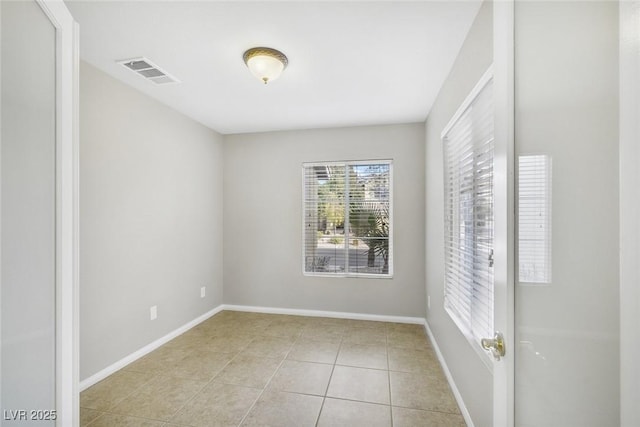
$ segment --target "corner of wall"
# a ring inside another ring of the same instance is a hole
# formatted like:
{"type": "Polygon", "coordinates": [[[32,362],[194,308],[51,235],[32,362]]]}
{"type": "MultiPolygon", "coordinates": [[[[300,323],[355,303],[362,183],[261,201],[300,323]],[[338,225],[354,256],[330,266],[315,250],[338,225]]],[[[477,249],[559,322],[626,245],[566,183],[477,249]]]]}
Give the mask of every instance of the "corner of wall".
{"type": "Polygon", "coordinates": [[[491,1],[484,1],[479,11],[456,60],[425,122],[426,202],[425,250],[427,309],[426,316],[429,335],[441,361],[460,407],[464,409],[466,422],[478,425],[491,425],[493,416],[493,379],[482,361],[444,309],[443,291],[444,277],[444,208],[442,151],[440,134],[460,105],[493,61],[493,5],[491,1]]]}
{"type": "Polygon", "coordinates": [[[223,214],[223,136],[122,83],[83,61],[80,76],[80,245],[82,249],[80,255],[80,334],[81,380],[90,377],[116,361],[148,345],[184,324],[223,303],[223,250],[222,246],[223,214]],[[150,321],[150,309],[157,306],[157,319],[150,321]],[[206,287],[206,297],[201,297],[201,287],[206,287]]]}

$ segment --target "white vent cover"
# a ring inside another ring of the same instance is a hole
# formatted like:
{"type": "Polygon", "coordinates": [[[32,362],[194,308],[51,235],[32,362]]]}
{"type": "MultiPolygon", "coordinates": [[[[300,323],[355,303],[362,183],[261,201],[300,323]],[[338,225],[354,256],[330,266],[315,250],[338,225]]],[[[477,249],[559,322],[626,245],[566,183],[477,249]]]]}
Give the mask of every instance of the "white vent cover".
{"type": "Polygon", "coordinates": [[[129,59],[117,61],[120,64],[139,75],[157,84],[180,83],[177,79],[157,66],[147,59],[143,57],[129,59]]]}

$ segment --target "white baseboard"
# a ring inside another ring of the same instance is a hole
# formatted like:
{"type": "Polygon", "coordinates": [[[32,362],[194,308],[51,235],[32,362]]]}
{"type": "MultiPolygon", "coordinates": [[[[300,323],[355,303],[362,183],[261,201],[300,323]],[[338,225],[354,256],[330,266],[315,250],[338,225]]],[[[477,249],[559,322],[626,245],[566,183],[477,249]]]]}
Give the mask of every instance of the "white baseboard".
{"type": "MultiPolygon", "coordinates": [[[[315,317],[325,317],[347,319],[390,322],[416,324],[425,325],[425,319],[418,317],[395,316],[340,312],[312,310],[298,309],[276,308],[252,306],[222,304],[210,311],[125,357],[95,374],[81,381],[79,387],[81,392],[93,385],[126,366],[151,352],[181,334],[223,310],[276,314],[293,315],[315,317]]],[[[438,353],[439,360],[442,356],[438,353]]],[[[452,382],[449,375],[447,377],[452,382]]]]}
{"type": "Polygon", "coordinates": [[[450,371],[428,324],[425,319],[424,324],[425,330],[430,340],[450,386],[464,419],[468,427],[474,427],[474,425],[469,412],[457,387],[454,381],[450,371]]]}
{"type": "Polygon", "coordinates": [[[161,346],[214,315],[223,310],[223,304],[206,313],[180,327],[166,335],[158,339],[100,371],[80,382],[78,390],[83,391],[93,385],[126,366],[161,346]]]}
{"type": "Polygon", "coordinates": [[[418,324],[423,325],[425,321],[425,318],[416,317],[394,316],[355,313],[299,309],[275,308],[254,306],[234,305],[223,304],[223,310],[251,312],[271,314],[293,315],[313,317],[324,317],[359,320],[378,321],[400,323],[418,324]]]}

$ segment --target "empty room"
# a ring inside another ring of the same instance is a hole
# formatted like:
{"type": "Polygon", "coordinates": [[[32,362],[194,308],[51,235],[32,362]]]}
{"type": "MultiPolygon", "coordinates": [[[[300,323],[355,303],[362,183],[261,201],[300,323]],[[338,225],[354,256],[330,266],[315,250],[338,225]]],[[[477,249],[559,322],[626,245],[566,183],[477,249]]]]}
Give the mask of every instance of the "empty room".
{"type": "Polygon", "coordinates": [[[640,427],[640,336],[637,329],[640,319],[640,150],[640,1],[124,1],[0,0],[1,159],[0,426],[98,427],[313,426],[640,427]]]}

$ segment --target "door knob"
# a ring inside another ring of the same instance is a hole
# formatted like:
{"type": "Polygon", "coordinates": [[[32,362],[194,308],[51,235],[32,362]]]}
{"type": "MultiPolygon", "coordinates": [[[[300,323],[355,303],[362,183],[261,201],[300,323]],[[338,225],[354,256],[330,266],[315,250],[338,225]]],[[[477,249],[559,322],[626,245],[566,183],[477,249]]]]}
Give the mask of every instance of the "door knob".
{"type": "Polygon", "coordinates": [[[481,345],[483,349],[490,352],[498,362],[505,354],[505,347],[503,335],[499,332],[495,332],[494,338],[485,338],[481,339],[481,345]]]}

